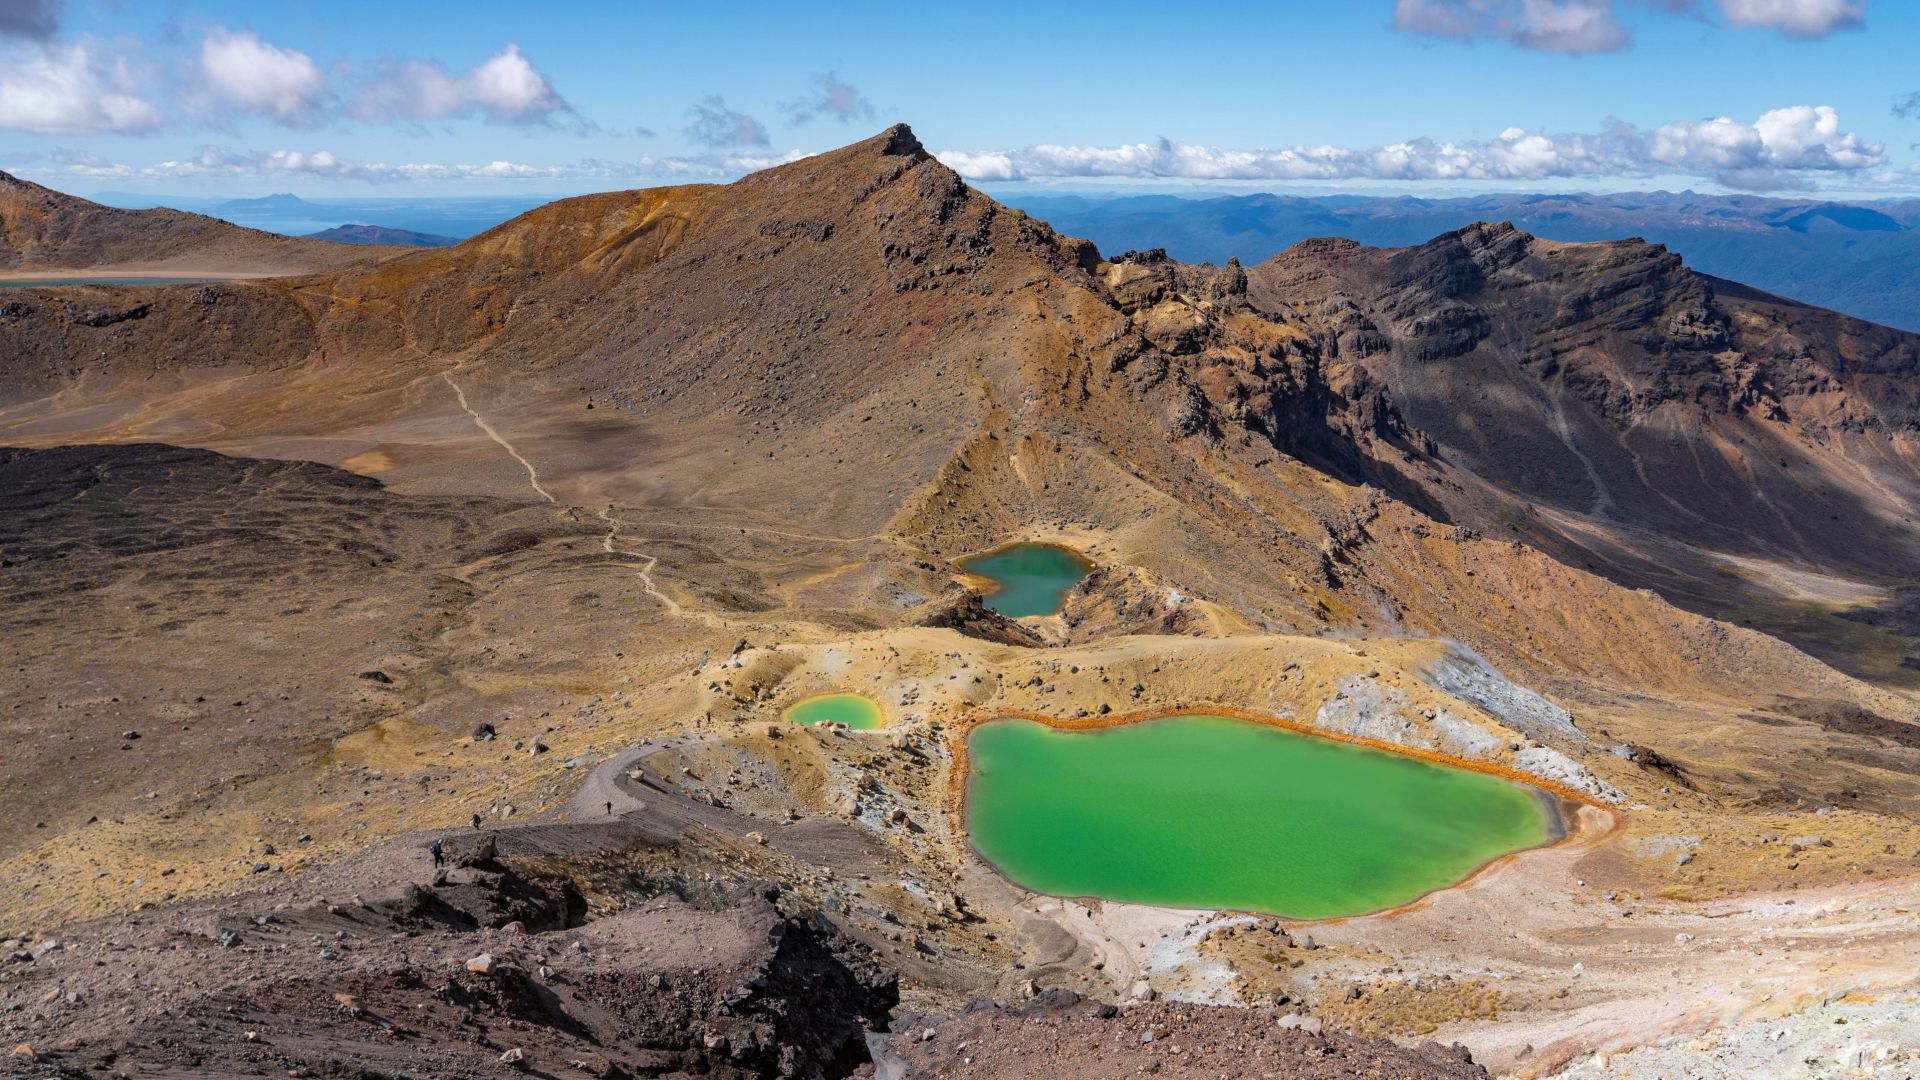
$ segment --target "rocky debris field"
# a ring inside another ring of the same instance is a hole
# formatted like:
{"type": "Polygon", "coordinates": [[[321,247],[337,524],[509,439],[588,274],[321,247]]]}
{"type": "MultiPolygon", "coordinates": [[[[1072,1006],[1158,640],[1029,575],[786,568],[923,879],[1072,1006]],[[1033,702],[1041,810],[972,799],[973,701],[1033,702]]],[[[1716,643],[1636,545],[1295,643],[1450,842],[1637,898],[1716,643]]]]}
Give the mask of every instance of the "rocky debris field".
{"type": "Polygon", "coordinates": [[[1050,990],[1018,1008],[978,1001],[950,1016],[901,1018],[887,1037],[875,1039],[875,1076],[881,1079],[984,1076],[1062,1080],[1093,1080],[1137,1073],[1179,1078],[1260,1077],[1306,1080],[1488,1077],[1463,1046],[1429,1042],[1409,1050],[1384,1041],[1324,1031],[1321,1021],[1295,1013],[1166,1002],[1133,1002],[1119,1006],[1086,1001],[1068,991],[1050,990]]]}

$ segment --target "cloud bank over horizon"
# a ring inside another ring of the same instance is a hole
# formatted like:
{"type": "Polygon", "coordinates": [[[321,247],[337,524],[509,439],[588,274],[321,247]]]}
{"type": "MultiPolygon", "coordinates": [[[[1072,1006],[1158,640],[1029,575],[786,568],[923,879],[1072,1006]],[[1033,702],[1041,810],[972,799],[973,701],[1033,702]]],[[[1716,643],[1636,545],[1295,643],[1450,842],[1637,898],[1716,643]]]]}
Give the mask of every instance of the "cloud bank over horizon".
{"type": "Polygon", "coordinates": [[[936,156],[969,179],[986,182],[1068,178],[1313,181],[1367,180],[1424,181],[1530,181],[1577,178],[1629,178],[1683,174],[1742,190],[1781,190],[1808,187],[1818,176],[1853,173],[1886,165],[1884,147],[1841,129],[1837,112],[1829,106],[1794,106],[1768,111],[1751,124],[1725,117],[1666,124],[1644,131],[1620,122],[1593,134],[1551,134],[1511,128],[1489,141],[1459,143],[1420,138],[1375,147],[1299,146],[1278,149],[1240,150],[1169,141],[1105,147],[1039,145],[1005,151],[942,150],[936,156]]]}
{"type": "MultiPolygon", "coordinates": [[[[60,150],[26,161],[31,165],[46,163],[62,174],[97,182],[219,178],[260,179],[310,177],[379,185],[432,180],[660,180],[685,182],[733,179],[745,174],[802,159],[808,155],[797,150],[779,154],[718,153],[704,156],[649,156],[632,159],[583,158],[566,164],[538,165],[502,159],[476,163],[358,162],[324,149],[300,150],[239,151],[209,144],[191,156],[140,166],[125,164],[83,152],[60,150]]],[[[35,176],[43,171],[27,167],[21,173],[35,176]]]]}

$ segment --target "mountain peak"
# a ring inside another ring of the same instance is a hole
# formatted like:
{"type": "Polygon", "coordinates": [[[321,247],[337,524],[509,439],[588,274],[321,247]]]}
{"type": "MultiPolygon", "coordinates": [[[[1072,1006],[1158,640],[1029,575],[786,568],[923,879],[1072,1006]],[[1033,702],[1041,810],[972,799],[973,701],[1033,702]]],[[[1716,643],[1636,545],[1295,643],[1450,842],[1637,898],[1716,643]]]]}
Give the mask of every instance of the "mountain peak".
{"type": "Polygon", "coordinates": [[[885,140],[883,153],[896,156],[912,156],[926,153],[923,145],[907,123],[895,123],[878,137],[885,140]]]}

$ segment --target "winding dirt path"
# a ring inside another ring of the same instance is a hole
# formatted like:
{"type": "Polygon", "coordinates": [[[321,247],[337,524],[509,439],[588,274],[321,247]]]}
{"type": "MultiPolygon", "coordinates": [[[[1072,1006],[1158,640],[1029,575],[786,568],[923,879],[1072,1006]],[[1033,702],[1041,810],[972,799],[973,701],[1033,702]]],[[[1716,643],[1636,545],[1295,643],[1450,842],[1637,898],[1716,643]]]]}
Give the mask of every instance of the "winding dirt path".
{"type": "Polygon", "coordinates": [[[729,625],[727,620],[708,612],[689,610],[657,587],[651,575],[659,562],[658,557],[616,548],[615,543],[620,527],[609,506],[595,515],[608,524],[608,530],[603,538],[602,547],[607,553],[627,558],[645,560],[646,566],[629,565],[642,581],[644,591],[663,605],[669,615],[675,618],[690,619],[714,628],[724,628],[729,625]]]}
{"type": "MultiPolygon", "coordinates": [[[[639,577],[646,594],[660,603],[671,617],[694,620],[712,628],[725,628],[729,623],[712,613],[690,611],[656,585],[651,573],[659,563],[658,557],[637,552],[621,550],[614,545],[621,527],[608,506],[595,515],[607,524],[608,529],[602,540],[603,550],[609,554],[644,561],[645,565],[629,565],[639,577]]],[[[462,388],[454,378],[452,371],[444,371],[440,376],[454,392],[460,406],[473,420],[477,427],[525,469],[530,487],[549,504],[559,505],[559,501],[541,484],[536,467],[471,406],[462,388]]],[[[688,525],[671,527],[702,528],[703,526],[688,525]]]]}
{"type": "MultiPolygon", "coordinates": [[[[755,525],[722,525],[679,522],[650,523],[659,528],[725,532],[729,533],[770,535],[805,541],[836,544],[855,544],[884,538],[884,534],[878,533],[853,537],[841,537],[755,525]]],[[[722,507],[687,507],[686,509],[718,510],[735,513],[734,508],[722,507]]]]}
{"type": "Polygon", "coordinates": [[[477,427],[525,469],[531,486],[536,493],[549,503],[558,505],[558,500],[541,485],[536,468],[529,460],[520,454],[514,446],[493,427],[470,405],[464,391],[454,378],[452,371],[442,371],[441,377],[455,393],[460,406],[473,420],[477,427]]]}

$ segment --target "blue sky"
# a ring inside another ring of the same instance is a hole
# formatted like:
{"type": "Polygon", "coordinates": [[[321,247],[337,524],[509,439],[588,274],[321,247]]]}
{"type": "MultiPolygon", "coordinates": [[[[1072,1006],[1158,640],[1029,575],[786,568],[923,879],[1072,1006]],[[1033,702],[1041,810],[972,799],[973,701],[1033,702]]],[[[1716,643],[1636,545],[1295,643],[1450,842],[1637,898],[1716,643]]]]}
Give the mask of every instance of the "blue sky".
{"type": "Polygon", "coordinates": [[[988,186],[1410,191],[1671,188],[1800,192],[1870,197],[1920,192],[1919,4],[1881,0],[1341,0],[1190,9],[1166,3],[909,5],[678,4],[652,11],[635,4],[235,3],[212,0],[0,0],[0,167],[69,190],[253,195],[275,190],[317,195],[558,193],[715,178],[834,147],[905,119],[943,160],[988,186]]]}

